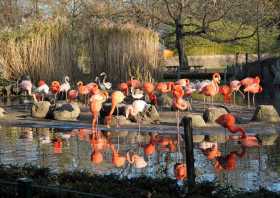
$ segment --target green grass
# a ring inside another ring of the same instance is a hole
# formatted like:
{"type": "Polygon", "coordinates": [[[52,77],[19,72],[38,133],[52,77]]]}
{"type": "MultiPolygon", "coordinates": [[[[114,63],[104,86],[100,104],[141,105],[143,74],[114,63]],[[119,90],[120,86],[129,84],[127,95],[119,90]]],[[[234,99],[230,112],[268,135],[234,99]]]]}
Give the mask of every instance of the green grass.
{"type": "MultiPolygon", "coordinates": [[[[257,53],[257,39],[256,35],[250,38],[237,41],[236,42],[227,44],[223,43],[216,43],[200,37],[187,37],[185,40],[185,48],[187,56],[194,55],[215,55],[219,54],[222,55],[240,53],[247,53],[252,54],[257,53]]],[[[260,43],[261,53],[279,53],[280,49],[280,41],[276,39],[280,33],[279,29],[273,28],[267,29],[269,28],[260,28],[260,43]]],[[[228,23],[225,24],[221,22],[218,23],[213,25],[213,26],[220,31],[215,35],[223,39],[232,37],[233,30],[238,28],[238,24],[228,23]]],[[[165,43],[167,47],[176,50],[174,46],[175,40],[175,36],[165,39],[165,43]]],[[[254,28],[249,26],[245,26],[243,31],[241,35],[247,35],[253,32],[254,28]]]]}

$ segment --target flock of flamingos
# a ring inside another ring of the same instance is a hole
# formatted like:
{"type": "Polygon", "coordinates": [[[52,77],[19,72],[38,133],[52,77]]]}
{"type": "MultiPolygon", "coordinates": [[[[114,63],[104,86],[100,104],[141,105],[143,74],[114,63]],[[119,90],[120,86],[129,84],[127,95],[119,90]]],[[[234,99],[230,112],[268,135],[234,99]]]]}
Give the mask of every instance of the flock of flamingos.
{"type": "MultiPolygon", "coordinates": [[[[213,105],[213,97],[219,93],[223,95],[225,104],[231,102],[231,97],[233,93],[233,102],[235,103],[235,95],[237,91],[245,98],[243,93],[239,88],[244,87],[243,91],[248,94],[248,106],[250,102],[249,94],[253,94],[253,104],[255,104],[254,95],[263,91],[260,85],[260,79],[258,76],[254,77],[248,77],[240,81],[236,80],[231,81],[229,85],[219,86],[221,78],[219,73],[214,73],[211,81],[207,80],[196,82],[191,82],[187,79],[181,79],[174,82],[160,82],[156,83],[146,82],[142,82],[132,77],[129,81],[118,84],[116,90],[112,90],[112,83],[105,81],[107,77],[105,73],[101,73],[94,82],[85,85],[82,81],[78,81],[76,89],[71,89],[69,77],[66,77],[62,84],[58,81],[53,81],[49,87],[43,79],[38,82],[38,87],[34,88],[30,79],[23,79],[19,84],[20,89],[33,96],[36,101],[45,99],[51,96],[56,99],[58,94],[64,93],[68,101],[73,101],[83,97],[85,104],[89,105],[92,116],[92,128],[96,129],[98,122],[98,117],[104,103],[111,98],[111,108],[104,120],[106,125],[110,126],[113,114],[119,104],[124,102],[125,98],[132,97],[131,104],[128,104],[125,113],[127,118],[131,115],[136,115],[144,110],[149,103],[158,107],[157,95],[162,94],[169,94],[173,96],[172,106],[177,112],[187,110],[191,110],[191,103],[184,99],[190,97],[194,91],[203,95],[205,105],[205,97],[210,98],[213,105]]],[[[117,167],[123,167],[126,161],[132,164],[137,168],[144,168],[147,164],[143,156],[136,153],[127,153],[126,157],[121,155],[112,143],[103,139],[100,134],[96,133],[91,139],[91,143],[93,150],[91,157],[96,164],[101,163],[103,159],[101,151],[106,147],[112,149],[112,163],[117,167]]],[[[233,139],[237,139],[241,142],[242,148],[259,146],[260,144],[257,137],[253,136],[247,135],[244,129],[236,124],[235,117],[229,113],[219,117],[216,122],[232,133],[240,132],[241,136],[233,139]]],[[[144,153],[148,156],[153,154],[156,150],[156,144],[164,145],[172,151],[176,149],[176,141],[162,137],[150,135],[150,143],[144,146],[144,153]]],[[[217,159],[220,155],[217,145],[207,139],[199,146],[206,154],[208,158],[217,159]]],[[[174,174],[178,180],[182,180],[186,178],[186,165],[178,162],[174,168],[174,174]]],[[[227,158],[229,162],[238,155],[232,152],[232,157],[227,158]]],[[[218,159],[216,165],[219,168],[223,167],[218,159]]],[[[59,140],[55,142],[56,147],[59,147],[61,143],[59,140]]],[[[179,139],[179,134],[177,140],[177,146],[179,139]]]]}

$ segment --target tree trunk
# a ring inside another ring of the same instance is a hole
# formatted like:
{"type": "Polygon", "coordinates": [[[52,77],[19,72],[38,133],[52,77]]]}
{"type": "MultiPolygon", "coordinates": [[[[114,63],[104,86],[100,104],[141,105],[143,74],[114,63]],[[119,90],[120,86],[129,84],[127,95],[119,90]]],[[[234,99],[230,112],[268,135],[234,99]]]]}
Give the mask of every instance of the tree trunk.
{"type": "Polygon", "coordinates": [[[185,54],[184,45],[184,39],[183,30],[183,26],[178,20],[175,22],[176,26],[176,47],[178,51],[179,61],[179,65],[180,69],[183,68],[189,67],[188,66],[188,64],[187,59],[185,54]]]}

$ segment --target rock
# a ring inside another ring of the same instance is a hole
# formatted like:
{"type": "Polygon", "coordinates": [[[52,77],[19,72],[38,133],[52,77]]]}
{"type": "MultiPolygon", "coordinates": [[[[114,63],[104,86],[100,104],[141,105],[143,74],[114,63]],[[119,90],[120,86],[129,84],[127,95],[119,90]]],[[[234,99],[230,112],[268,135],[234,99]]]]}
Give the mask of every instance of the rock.
{"type": "Polygon", "coordinates": [[[273,122],[280,122],[280,118],[278,112],[276,110],[273,105],[259,105],[256,109],[254,115],[252,119],[252,121],[256,121],[273,122]]]}
{"type": "Polygon", "coordinates": [[[258,137],[261,141],[263,146],[269,146],[274,145],[274,144],[277,139],[279,135],[275,133],[276,134],[258,134],[258,137]]]}
{"type": "Polygon", "coordinates": [[[122,115],[119,116],[118,117],[116,116],[112,116],[112,121],[110,125],[110,126],[115,127],[117,124],[117,120],[119,124],[119,125],[123,126],[121,125],[127,125],[131,124],[131,121],[126,119],[126,117],[122,115]]]}
{"type": "Polygon", "coordinates": [[[147,107],[144,113],[144,121],[147,121],[151,123],[159,123],[160,121],[160,117],[158,112],[155,106],[153,105],[149,105],[148,108],[147,107]]]}
{"type": "Polygon", "coordinates": [[[77,119],[80,114],[80,109],[78,104],[74,103],[66,103],[68,104],[63,104],[55,109],[53,113],[55,121],[56,120],[66,120],[64,121],[73,120],[77,120],[77,119]]]}
{"type": "Polygon", "coordinates": [[[170,109],[172,106],[172,99],[173,101],[172,97],[167,94],[162,94],[157,97],[158,103],[159,106],[161,107],[170,109]]]}
{"type": "Polygon", "coordinates": [[[199,143],[203,141],[205,136],[203,135],[193,135],[193,142],[195,143],[199,143]]]}
{"type": "Polygon", "coordinates": [[[211,107],[213,108],[209,108],[205,110],[203,114],[203,118],[205,121],[206,122],[211,123],[215,123],[215,120],[220,116],[224,114],[225,114],[229,113],[223,108],[219,108],[211,107]]]}
{"type": "Polygon", "coordinates": [[[137,114],[136,116],[131,115],[130,114],[128,119],[133,122],[137,122],[137,120],[141,120],[143,124],[159,123],[160,121],[160,117],[158,112],[155,106],[153,105],[147,105],[144,111],[137,114]]]}
{"type": "Polygon", "coordinates": [[[41,101],[37,102],[32,105],[31,112],[31,116],[37,118],[46,118],[47,115],[49,111],[51,105],[50,102],[46,101],[41,101]]]}
{"type": "Polygon", "coordinates": [[[0,118],[6,116],[4,115],[6,112],[4,109],[0,107],[0,118]]]}
{"type": "Polygon", "coordinates": [[[192,118],[192,126],[195,127],[205,127],[206,125],[206,124],[202,116],[198,114],[187,113],[186,115],[185,113],[186,116],[192,118]]]}

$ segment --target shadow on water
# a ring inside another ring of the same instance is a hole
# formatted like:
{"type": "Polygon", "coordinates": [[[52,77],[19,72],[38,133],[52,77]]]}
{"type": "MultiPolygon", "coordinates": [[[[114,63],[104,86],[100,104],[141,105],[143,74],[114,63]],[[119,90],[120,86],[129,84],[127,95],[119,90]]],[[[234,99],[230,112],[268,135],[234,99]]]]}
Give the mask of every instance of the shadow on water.
{"type": "MultiPolygon", "coordinates": [[[[174,164],[181,162],[185,163],[184,144],[183,140],[178,141],[177,137],[173,134],[168,135],[164,135],[156,133],[134,132],[123,131],[119,132],[109,132],[94,131],[87,129],[61,130],[57,129],[37,128],[18,128],[12,127],[8,128],[2,127],[0,133],[0,164],[17,164],[21,165],[27,163],[43,167],[50,167],[53,172],[61,172],[65,170],[86,170],[97,174],[106,175],[113,173],[121,177],[125,176],[129,178],[138,177],[144,175],[157,178],[169,177],[175,179],[174,170],[174,164]]],[[[194,135],[196,178],[197,182],[210,181],[216,182],[224,186],[231,186],[237,189],[248,190],[257,190],[262,186],[274,191],[280,191],[280,156],[278,151],[280,146],[280,140],[277,134],[260,137],[262,141],[262,146],[258,147],[247,148],[244,142],[236,141],[234,137],[230,137],[222,135],[210,136],[194,135]]]]}

